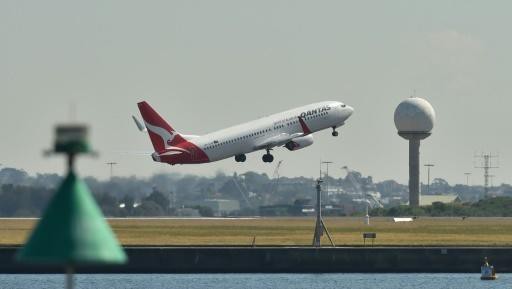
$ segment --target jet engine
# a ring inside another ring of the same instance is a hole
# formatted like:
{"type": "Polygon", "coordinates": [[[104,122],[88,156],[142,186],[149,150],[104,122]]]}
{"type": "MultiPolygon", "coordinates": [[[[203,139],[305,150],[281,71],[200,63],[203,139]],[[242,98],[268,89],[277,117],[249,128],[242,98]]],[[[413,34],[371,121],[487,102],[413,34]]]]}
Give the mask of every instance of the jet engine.
{"type": "Polygon", "coordinates": [[[286,143],[285,146],[288,150],[293,151],[301,149],[306,147],[312,145],[314,141],[313,138],[313,134],[312,136],[311,134],[306,136],[295,138],[292,140],[286,143]]]}

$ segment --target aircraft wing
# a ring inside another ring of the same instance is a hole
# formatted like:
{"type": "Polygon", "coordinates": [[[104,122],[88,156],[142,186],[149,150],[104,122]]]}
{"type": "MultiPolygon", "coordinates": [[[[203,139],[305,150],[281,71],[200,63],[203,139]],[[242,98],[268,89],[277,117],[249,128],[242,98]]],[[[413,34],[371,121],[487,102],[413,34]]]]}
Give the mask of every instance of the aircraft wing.
{"type": "Polygon", "coordinates": [[[277,146],[282,146],[286,144],[288,142],[296,138],[301,137],[308,135],[312,133],[302,117],[298,117],[299,122],[303,131],[302,133],[297,133],[291,134],[281,133],[281,134],[261,141],[261,143],[257,144],[255,147],[256,150],[265,149],[270,149],[277,146]]]}
{"type": "Polygon", "coordinates": [[[266,149],[270,149],[274,147],[281,146],[285,145],[288,142],[296,138],[301,137],[306,135],[304,133],[300,133],[290,134],[282,133],[278,135],[273,137],[262,140],[255,146],[255,150],[266,149]]]}

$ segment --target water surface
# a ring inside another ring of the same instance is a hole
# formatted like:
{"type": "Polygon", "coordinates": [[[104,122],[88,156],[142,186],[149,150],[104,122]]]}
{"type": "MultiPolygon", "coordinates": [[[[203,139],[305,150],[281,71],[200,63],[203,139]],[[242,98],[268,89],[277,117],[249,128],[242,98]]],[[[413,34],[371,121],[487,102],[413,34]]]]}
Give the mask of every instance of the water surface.
{"type": "MultiPolygon", "coordinates": [[[[75,288],[82,289],[129,289],[134,288],[157,289],[165,288],[184,289],[202,289],[206,288],[213,289],[268,289],[273,288],[286,289],[290,288],[303,289],[357,289],[361,288],[404,289],[408,288],[421,289],[441,288],[460,289],[487,288],[512,288],[512,274],[500,274],[497,281],[481,281],[478,274],[82,274],[76,276],[75,288]]],[[[0,274],[0,288],[21,289],[42,288],[64,288],[64,275],[0,274]]]]}

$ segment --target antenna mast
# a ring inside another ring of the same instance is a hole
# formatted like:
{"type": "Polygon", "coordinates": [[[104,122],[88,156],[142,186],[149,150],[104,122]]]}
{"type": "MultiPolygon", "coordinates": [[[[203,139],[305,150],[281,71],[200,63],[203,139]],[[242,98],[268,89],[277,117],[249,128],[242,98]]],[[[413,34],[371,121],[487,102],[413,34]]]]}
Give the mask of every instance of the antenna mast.
{"type": "Polygon", "coordinates": [[[489,181],[490,179],[493,175],[490,174],[490,169],[500,168],[499,167],[499,158],[498,154],[487,153],[483,153],[479,155],[475,155],[475,159],[476,158],[482,159],[481,160],[480,166],[475,166],[475,168],[480,168],[484,170],[484,196],[488,198],[489,186],[489,181]],[[497,161],[492,161],[495,160],[497,161]]]}

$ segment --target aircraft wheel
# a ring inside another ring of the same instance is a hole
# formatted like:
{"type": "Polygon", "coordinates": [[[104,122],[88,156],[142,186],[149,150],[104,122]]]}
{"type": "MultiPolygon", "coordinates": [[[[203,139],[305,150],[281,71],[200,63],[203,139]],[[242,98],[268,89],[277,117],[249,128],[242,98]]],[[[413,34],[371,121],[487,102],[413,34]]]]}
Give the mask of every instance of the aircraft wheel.
{"type": "Polygon", "coordinates": [[[263,155],[262,160],[264,161],[262,162],[271,163],[273,161],[274,157],[270,154],[266,153],[268,154],[263,155]]]}
{"type": "Polygon", "coordinates": [[[235,157],[235,161],[238,162],[245,162],[246,160],[246,155],[244,154],[240,154],[242,155],[236,155],[235,157]]]}
{"type": "Polygon", "coordinates": [[[336,131],[333,131],[332,134],[333,137],[336,137],[340,134],[336,131]]]}

